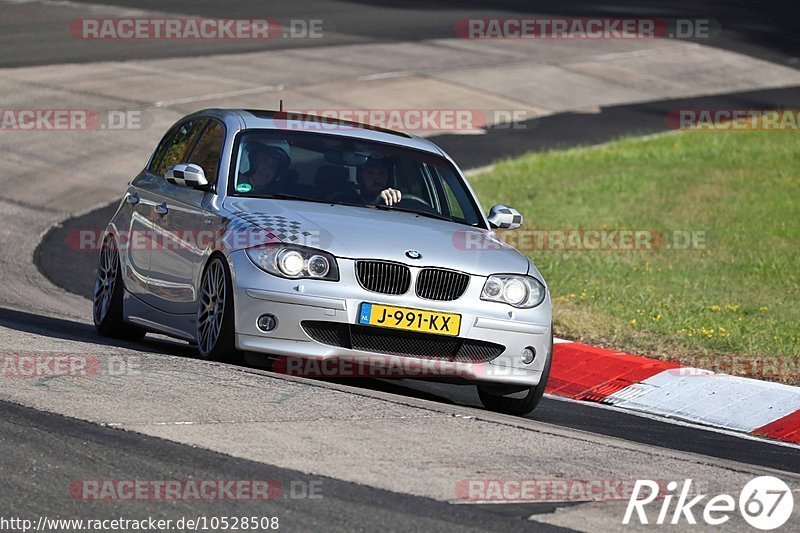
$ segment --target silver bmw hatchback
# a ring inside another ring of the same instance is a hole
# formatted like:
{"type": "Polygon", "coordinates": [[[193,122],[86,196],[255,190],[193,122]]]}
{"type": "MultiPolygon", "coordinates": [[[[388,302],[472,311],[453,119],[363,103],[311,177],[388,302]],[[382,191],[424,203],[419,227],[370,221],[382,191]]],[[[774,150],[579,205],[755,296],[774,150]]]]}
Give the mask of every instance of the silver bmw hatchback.
{"type": "Polygon", "coordinates": [[[477,385],[481,401],[489,409],[520,415],[531,412],[542,398],[552,359],[552,310],[548,286],[531,260],[499,239],[494,229],[519,229],[523,217],[510,206],[493,206],[486,217],[477,198],[453,160],[433,143],[422,138],[366,125],[286,112],[211,109],[186,116],[169,129],[138,176],[132,180],[103,237],[93,303],[94,324],[102,336],[139,340],[149,331],[189,341],[203,358],[235,362],[246,352],[270,361],[277,370],[328,378],[350,375],[439,379],[477,385]]]}

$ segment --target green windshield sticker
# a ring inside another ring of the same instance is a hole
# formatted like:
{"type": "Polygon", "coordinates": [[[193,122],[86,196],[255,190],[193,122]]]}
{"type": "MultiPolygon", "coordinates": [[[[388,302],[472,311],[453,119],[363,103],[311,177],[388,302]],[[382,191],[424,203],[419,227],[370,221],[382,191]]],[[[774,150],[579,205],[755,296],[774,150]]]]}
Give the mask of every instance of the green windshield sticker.
{"type": "Polygon", "coordinates": [[[236,186],[236,188],[237,192],[244,193],[250,192],[252,190],[252,186],[248,183],[241,183],[236,186]]]}

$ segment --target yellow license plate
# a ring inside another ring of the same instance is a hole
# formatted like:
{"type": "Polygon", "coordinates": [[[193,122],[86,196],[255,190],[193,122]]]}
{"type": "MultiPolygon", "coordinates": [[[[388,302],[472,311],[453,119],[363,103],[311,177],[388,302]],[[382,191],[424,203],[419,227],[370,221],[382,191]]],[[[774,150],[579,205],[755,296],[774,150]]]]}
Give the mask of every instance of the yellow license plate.
{"type": "Polygon", "coordinates": [[[436,334],[457,336],[460,329],[460,315],[384,305],[367,303],[361,303],[358,319],[359,324],[436,334]]]}

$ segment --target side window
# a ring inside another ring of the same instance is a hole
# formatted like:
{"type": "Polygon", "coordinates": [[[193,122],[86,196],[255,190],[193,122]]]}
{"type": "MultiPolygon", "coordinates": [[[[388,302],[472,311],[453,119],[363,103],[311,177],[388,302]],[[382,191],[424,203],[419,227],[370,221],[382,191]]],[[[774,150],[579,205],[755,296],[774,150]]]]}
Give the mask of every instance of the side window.
{"type": "Polygon", "coordinates": [[[162,146],[159,147],[159,153],[157,153],[149,170],[155,174],[163,176],[169,168],[184,161],[187,151],[190,147],[194,138],[206,123],[206,119],[196,119],[184,123],[178,126],[171,140],[164,145],[162,153],[162,146]]]}
{"type": "Polygon", "coordinates": [[[166,152],[169,147],[174,136],[179,126],[173,126],[164,136],[155,151],[152,160],[147,168],[150,172],[157,173],[155,169],[159,168],[166,152]]]}
{"type": "Polygon", "coordinates": [[[431,171],[437,175],[444,190],[444,194],[450,209],[450,215],[457,220],[473,225],[479,223],[474,205],[465,186],[460,181],[458,177],[448,168],[435,166],[431,166],[431,171]]]}
{"type": "Polygon", "coordinates": [[[208,181],[212,184],[216,182],[220,158],[225,136],[225,130],[223,125],[219,122],[215,120],[211,120],[209,124],[198,141],[187,162],[196,164],[202,167],[208,181]]]}
{"type": "Polygon", "coordinates": [[[442,184],[445,191],[445,195],[450,209],[451,215],[463,221],[465,218],[463,210],[455,194],[447,181],[442,180],[442,184]]]}

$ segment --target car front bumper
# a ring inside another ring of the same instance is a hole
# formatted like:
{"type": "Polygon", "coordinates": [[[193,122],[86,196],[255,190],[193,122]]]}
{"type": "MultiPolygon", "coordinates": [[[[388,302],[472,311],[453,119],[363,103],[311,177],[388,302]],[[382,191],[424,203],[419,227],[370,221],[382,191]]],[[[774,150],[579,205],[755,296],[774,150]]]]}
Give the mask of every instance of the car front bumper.
{"type": "Polygon", "coordinates": [[[255,266],[243,250],[229,255],[234,290],[236,345],[238,349],[292,359],[296,358],[318,360],[323,366],[303,367],[290,362],[291,369],[301,373],[303,369],[313,368],[333,377],[361,374],[352,362],[367,361],[369,366],[383,367],[385,371],[371,371],[368,375],[376,377],[403,377],[403,372],[411,373],[407,377],[430,378],[455,377],[473,381],[529,386],[538,385],[547,359],[552,356],[552,315],[549,293],[543,303],[532,309],[516,309],[505,304],[482,301],[479,297],[486,277],[472,275],[465,294],[453,301],[432,301],[417,297],[413,290],[398,296],[371,292],[361,287],[355,277],[354,260],[338,258],[340,280],[336,282],[306,279],[295,280],[276,277],[255,266]],[[356,325],[359,307],[362,302],[374,303],[460,314],[461,318],[460,338],[503,345],[504,350],[491,361],[478,363],[459,363],[431,359],[420,355],[410,356],[389,355],[326,344],[313,340],[300,324],[305,321],[356,325]],[[268,334],[257,327],[257,319],[266,312],[277,317],[277,326],[268,334]],[[527,364],[522,361],[521,355],[524,348],[534,348],[536,355],[532,362],[527,364]],[[347,360],[345,365],[331,362],[347,360]]]}

